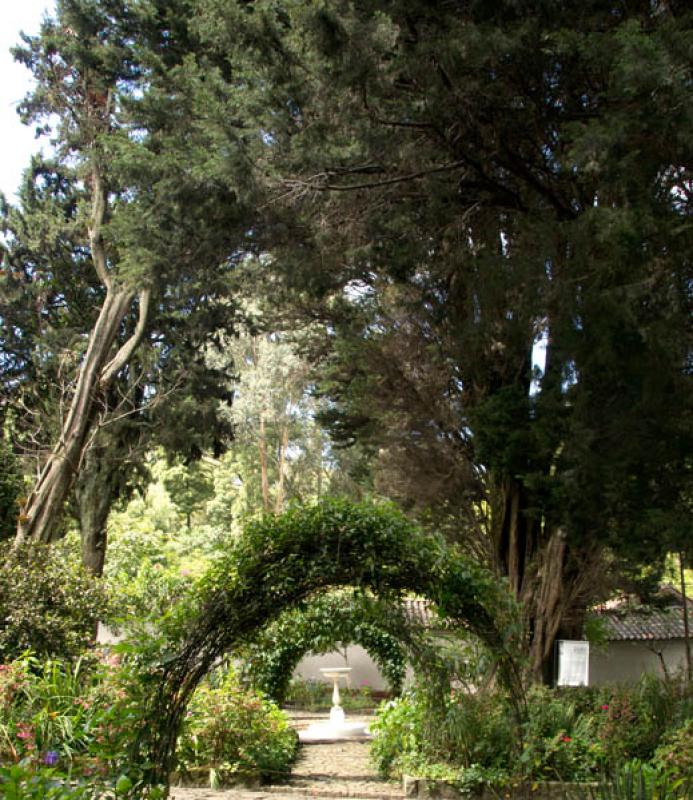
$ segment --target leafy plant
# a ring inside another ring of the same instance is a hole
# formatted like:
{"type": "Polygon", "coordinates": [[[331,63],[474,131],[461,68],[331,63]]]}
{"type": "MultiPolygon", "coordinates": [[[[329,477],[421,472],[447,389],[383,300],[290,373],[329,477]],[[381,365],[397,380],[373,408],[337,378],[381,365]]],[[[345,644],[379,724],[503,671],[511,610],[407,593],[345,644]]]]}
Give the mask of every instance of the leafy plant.
{"type": "MultiPolygon", "coordinates": [[[[284,700],[285,704],[306,710],[313,711],[330,708],[332,704],[332,685],[322,681],[294,678],[290,683],[284,700]]],[[[358,710],[371,709],[379,702],[374,699],[372,689],[366,685],[355,688],[340,688],[340,704],[346,710],[358,710]]]]}
{"type": "Polygon", "coordinates": [[[693,717],[682,725],[666,733],[655,752],[653,764],[674,783],[686,784],[693,792],[693,717]]]}
{"type": "Polygon", "coordinates": [[[15,764],[10,766],[0,766],[0,795],[6,800],[93,800],[95,788],[82,784],[75,785],[60,776],[50,768],[34,769],[24,764],[15,764]]]}
{"type": "Polygon", "coordinates": [[[178,744],[177,757],[180,768],[187,773],[204,769],[215,782],[223,775],[226,779],[273,778],[286,774],[297,750],[297,735],[289,725],[286,717],[276,705],[265,700],[255,692],[242,688],[234,671],[228,670],[216,686],[207,683],[199,687],[192,699],[178,744]]]}
{"type": "MultiPolygon", "coordinates": [[[[396,604],[379,601],[367,595],[341,591],[314,598],[300,607],[288,610],[271,624],[262,630],[244,650],[245,661],[244,676],[252,685],[278,702],[284,702],[292,673],[302,657],[309,652],[320,654],[332,651],[339,645],[353,642],[361,645],[371,654],[394,692],[400,692],[405,675],[406,659],[405,643],[415,635],[414,627],[408,623],[396,604]]],[[[317,697],[310,704],[316,705],[317,697]]]]}
{"type": "Polygon", "coordinates": [[[600,782],[597,794],[597,800],[689,800],[693,795],[692,788],[673,781],[665,774],[660,773],[652,766],[635,759],[625,763],[608,777],[600,782]]]}
{"type": "Polygon", "coordinates": [[[382,705],[375,720],[368,726],[374,737],[370,749],[370,757],[382,777],[401,774],[404,765],[420,754],[425,720],[423,704],[417,702],[416,693],[408,692],[401,696],[382,705]]]}
{"type": "Polygon", "coordinates": [[[8,544],[0,546],[0,560],[6,564],[0,572],[0,661],[10,661],[30,649],[39,657],[78,658],[93,639],[96,621],[107,616],[108,604],[105,588],[82,568],[77,553],[72,551],[69,544],[61,542],[50,545],[32,544],[21,548],[10,557],[8,544]]]}

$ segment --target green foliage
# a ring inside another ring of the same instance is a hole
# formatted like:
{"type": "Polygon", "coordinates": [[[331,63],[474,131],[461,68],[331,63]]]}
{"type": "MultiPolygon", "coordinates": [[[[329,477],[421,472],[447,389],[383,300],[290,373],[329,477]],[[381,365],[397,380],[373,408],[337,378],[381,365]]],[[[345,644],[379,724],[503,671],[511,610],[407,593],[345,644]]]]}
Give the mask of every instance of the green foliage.
{"type": "Polygon", "coordinates": [[[297,750],[298,740],[286,717],[276,705],[263,699],[261,695],[242,687],[234,671],[229,669],[222,677],[211,676],[210,682],[200,685],[191,699],[178,743],[176,755],[180,771],[184,774],[201,770],[223,776],[225,782],[255,778],[271,779],[286,774],[297,750]]]}
{"type": "MultiPolygon", "coordinates": [[[[288,685],[283,701],[284,705],[309,711],[318,711],[331,709],[332,704],[332,697],[333,689],[332,685],[324,681],[308,679],[293,678],[288,685]]],[[[361,685],[356,688],[345,687],[340,689],[340,705],[347,711],[360,711],[373,709],[378,702],[374,697],[371,688],[367,685],[361,685]]]]}
{"type": "Polygon", "coordinates": [[[370,755],[380,774],[384,777],[401,774],[404,761],[420,751],[421,737],[425,722],[423,704],[416,702],[412,694],[408,693],[399,698],[389,701],[381,707],[376,719],[368,726],[374,736],[370,749],[370,755]]]}
{"type": "MultiPolygon", "coordinates": [[[[147,464],[153,480],[142,495],[134,497],[122,509],[112,512],[109,519],[109,549],[104,571],[104,576],[112,599],[113,615],[122,622],[135,617],[153,622],[164,614],[190,589],[193,579],[205,571],[221,547],[225,538],[221,531],[206,523],[205,507],[202,502],[187,506],[187,510],[182,516],[165,487],[170,470],[162,453],[155,453],[148,456],[147,464]],[[193,525],[187,528],[187,511],[193,514],[193,525]]],[[[193,465],[192,470],[197,471],[200,467],[193,465]]],[[[176,467],[179,473],[185,468],[176,467]]]]}
{"type": "Polygon", "coordinates": [[[22,492],[23,480],[19,464],[10,443],[0,429],[0,540],[9,539],[15,534],[17,518],[19,511],[19,502],[22,492]]]}
{"type": "MultiPolygon", "coordinates": [[[[596,796],[597,800],[689,800],[693,795],[693,786],[688,782],[672,781],[666,773],[658,772],[656,768],[646,763],[634,759],[622,765],[600,782],[596,796]]],[[[686,777],[690,780],[690,774],[686,777]]]]}
{"type": "Polygon", "coordinates": [[[574,704],[555,692],[537,687],[529,697],[529,714],[523,733],[523,749],[518,762],[518,773],[530,780],[582,781],[592,779],[600,771],[604,760],[602,744],[597,735],[598,721],[590,714],[580,714],[574,704]]]}
{"type": "Polygon", "coordinates": [[[245,652],[245,677],[257,688],[280,703],[284,701],[292,673],[302,657],[308,653],[328,653],[338,645],[361,644],[375,660],[393,692],[398,693],[401,689],[406,667],[406,655],[402,645],[407,636],[407,625],[401,613],[395,606],[378,602],[366,596],[340,592],[311,599],[305,606],[287,611],[274,622],[262,630],[245,652]]]}
{"type": "Polygon", "coordinates": [[[0,766],[0,792],[5,800],[93,800],[95,787],[91,785],[82,783],[77,785],[71,780],[59,775],[55,770],[45,767],[36,769],[22,764],[15,764],[10,766],[0,766]]]}
{"type": "MultiPolygon", "coordinates": [[[[58,660],[42,661],[32,656],[27,656],[0,666],[0,783],[10,796],[45,797],[64,798],[127,797],[140,797],[141,779],[136,766],[127,763],[124,756],[139,718],[137,692],[131,689],[139,684],[133,678],[131,665],[116,666],[118,657],[109,656],[100,661],[95,657],[70,663],[58,660]]],[[[158,790],[153,789],[152,797],[158,797],[158,790]]]]}
{"type": "Polygon", "coordinates": [[[163,484],[175,506],[184,517],[189,529],[191,525],[191,517],[194,510],[213,497],[213,486],[209,469],[197,462],[187,465],[180,463],[174,464],[163,474],[163,484]]]}
{"type": "Polygon", "coordinates": [[[653,762],[660,772],[665,774],[674,783],[688,784],[693,793],[693,716],[678,727],[668,730],[661,740],[655,752],[653,762]]]}
{"type": "Polygon", "coordinates": [[[35,544],[19,550],[10,556],[9,546],[5,545],[0,552],[0,559],[6,563],[0,572],[0,660],[12,660],[28,649],[40,656],[58,656],[66,658],[77,658],[94,638],[96,622],[107,615],[108,603],[103,585],[84,571],[79,562],[79,557],[68,544],[51,546],[35,544]]]}
{"type": "MultiPolygon", "coordinates": [[[[616,10],[608,4],[409,2],[326,5],[268,2],[203,4],[198,31],[220,63],[244,47],[260,54],[248,83],[274,115],[264,168],[277,197],[289,198],[290,234],[276,238],[271,279],[282,273],[298,314],[306,310],[325,320],[323,339],[315,337],[313,353],[323,366],[319,390],[332,401],[325,416],[340,444],[361,443],[374,454],[378,491],[448,521],[450,533],[504,569],[520,563],[512,582],[528,601],[529,634],[552,626],[531,616],[546,613],[528,576],[538,574],[555,531],[566,535],[565,570],[553,584],[587,605],[582,586],[597,594],[605,583],[583,576],[588,564],[633,573],[643,564],[661,565],[674,516],[691,485],[691,210],[688,145],[693,129],[690,53],[691,18],[686,4],[629,3],[616,10]],[[548,356],[542,368],[532,363],[533,348],[541,342],[548,356]],[[598,558],[607,547],[621,559],[598,558]]],[[[539,641],[539,661],[547,661],[552,646],[539,641]]]]}
{"type": "Polygon", "coordinates": [[[624,685],[601,693],[599,724],[596,733],[603,749],[606,763],[611,767],[627,760],[637,758],[644,762],[651,759],[659,742],[669,727],[679,725],[693,714],[693,689],[688,685],[674,681],[662,681],[650,675],[645,675],[633,686],[624,685]]]}
{"type": "Polygon", "coordinates": [[[459,770],[478,768],[504,775],[514,750],[514,740],[518,733],[513,721],[510,706],[501,695],[487,694],[448,693],[442,704],[430,691],[430,687],[421,684],[402,697],[383,706],[371,728],[376,734],[371,749],[371,757],[382,775],[400,775],[414,768],[434,777],[428,770],[432,765],[447,766],[448,771],[456,774],[455,783],[463,779],[459,770]]]}
{"type": "Polygon", "coordinates": [[[386,599],[395,600],[412,591],[430,598],[450,623],[451,629],[460,628],[477,636],[497,661],[499,678],[508,686],[519,714],[522,693],[516,656],[520,632],[518,609],[504,588],[488,573],[436,538],[423,532],[392,507],[333,500],[252,521],[241,536],[199,582],[196,592],[169,614],[163,632],[167,650],[176,656],[166,658],[160,671],[151,675],[152,689],[143,707],[144,724],[131,757],[134,763],[152,763],[151,778],[156,782],[166,776],[171,757],[170,735],[180,727],[191,692],[219,657],[250,639],[259,628],[277,618],[284,609],[298,604],[317,593],[341,586],[355,586],[386,599]]]}
{"type": "MultiPolygon", "coordinates": [[[[430,777],[447,768],[447,779],[456,782],[473,779],[474,775],[496,776],[499,783],[550,781],[580,782],[598,779],[601,775],[617,775],[622,766],[634,760],[645,765],[646,774],[656,777],[657,792],[685,788],[690,772],[691,690],[685,684],[646,678],[632,687],[605,687],[572,691],[534,687],[527,697],[528,713],[520,732],[514,726],[510,707],[503,695],[493,692],[455,693],[441,706],[422,687],[383,707],[371,728],[378,733],[370,750],[382,775],[407,773],[430,777]],[[518,754],[514,747],[517,736],[523,745],[518,754]]],[[[616,788],[620,779],[614,777],[610,782],[616,788]]]]}

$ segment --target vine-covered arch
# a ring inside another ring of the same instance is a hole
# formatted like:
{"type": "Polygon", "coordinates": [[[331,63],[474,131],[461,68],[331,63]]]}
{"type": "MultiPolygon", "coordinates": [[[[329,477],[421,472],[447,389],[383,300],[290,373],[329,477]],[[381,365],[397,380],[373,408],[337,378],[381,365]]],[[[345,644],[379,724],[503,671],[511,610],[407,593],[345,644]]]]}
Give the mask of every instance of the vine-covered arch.
{"type": "Polygon", "coordinates": [[[277,703],[283,703],[293,673],[303,656],[309,653],[322,654],[330,652],[340,645],[357,644],[363,647],[375,661],[393,693],[400,693],[404,679],[408,659],[406,641],[414,635],[398,607],[362,593],[337,591],[312,598],[304,607],[286,609],[274,622],[262,629],[249,645],[242,650],[244,677],[254,688],[261,691],[277,703]]]}
{"type": "Polygon", "coordinates": [[[227,555],[201,580],[193,609],[183,609],[170,621],[168,649],[172,652],[153,679],[152,690],[144,700],[143,721],[131,756],[148,767],[147,778],[151,783],[167,783],[182,717],[193,690],[220,657],[292,606],[321,591],[348,585],[369,589],[376,596],[394,600],[411,591],[432,600],[446,620],[477,635],[497,657],[500,676],[518,698],[521,694],[521,680],[514,656],[520,626],[512,597],[491,574],[470,562],[439,538],[426,534],[390,506],[329,501],[310,507],[295,508],[277,517],[266,517],[249,525],[227,555]]]}

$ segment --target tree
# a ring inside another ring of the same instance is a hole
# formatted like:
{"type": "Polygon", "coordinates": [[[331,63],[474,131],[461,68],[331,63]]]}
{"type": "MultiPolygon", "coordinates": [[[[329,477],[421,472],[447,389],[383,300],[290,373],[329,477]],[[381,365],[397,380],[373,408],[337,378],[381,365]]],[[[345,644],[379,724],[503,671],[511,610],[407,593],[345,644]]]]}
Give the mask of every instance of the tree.
{"type": "Polygon", "coordinates": [[[19,466],[11,444],[3,433],[0,437],[0,541],[11,538],[16,528],[16,520],[23,483],[19,466]]]}
{"type": "MultiPolygon", "coordinates": [[[[38,84],[22,106],[25,120],[57,121],[58,166],[53,175],[66,175],[72,197],[71,212],[67,219],[55,213],[49,221],[50,232],[69,229],[72,261],[82,273],[91,271],[86,294],[91,306],[86,315],[89,324],[79,330],[80,347],[67,380],[62,413],[49,452],[43,457],[34,487],[20,514],[15,546],[30,540],[49,541],[59,535],[58,521],[108,397],[118,379],[133,384],[134,356],[145,342],[163,363],[180,357],[180,350],[197,338],[199,347],[229,318],[228,275],[233,269],[241,240],[253,224],[239,195],[244,191],[243,156],[238,157],[231,186],[229,159],[220,171],[215,161],[222,146],[226,155],[236,146],[234,130],[206,132],[205,119],[217,112],[212,101],[218,102],[204,65],[182,58],[190,43],[187,25],[188,3],[140,3],[123,0],[97,4],[81,0],[59,1],[55,19],[44,22],[39,37],[25,37],[25,46],[16,50],[16,56],[31,69],[38,84]]],[[[32,282],[54,273],[44,247],[28,248],[20,237],[13,242],[7,259],[9,272],[27,274],[32,282]],[[26,260],[37,252],[45,259],[39,264],[26,260]]],[[[69,293],[69,279],[54,283],[54,297],[69,293]]]]}
{"type": "MultiPolygon", "coordinates": [[[[275,111],[265,169],[293,236],[275,243],[276,258],[303,308],[307,294],[320,301],[327,334],[319,352],[327,361],[324,391],[333,400],[332,429],[345,444],[359,440],[380,451],[382,487],[417,510],[435,514],[507,578],[524,605],[533,675],[548,675],[555,635],[579,632],[585,606],[600,585],[599,574],[614,558],[635,566],[662,559],[666,540],[648,524],[657,510],[680,503],[686,451],[691,441],[691,166],[687,139],[691,131],[690,14],[682,5],[641,2],[554,7],[528,1],[519,3],[365,2],[350,6],[253,3],[251,29],[265,28],[267,102],[275,111]],[[531,357],[537,344],[545,347],[545,365],[537,370],[531,357]]],[[[233,48],[228,22],[243,19],[243,5],[221,8],[209,2],[204,32],[221,53],[233,48]]]]}

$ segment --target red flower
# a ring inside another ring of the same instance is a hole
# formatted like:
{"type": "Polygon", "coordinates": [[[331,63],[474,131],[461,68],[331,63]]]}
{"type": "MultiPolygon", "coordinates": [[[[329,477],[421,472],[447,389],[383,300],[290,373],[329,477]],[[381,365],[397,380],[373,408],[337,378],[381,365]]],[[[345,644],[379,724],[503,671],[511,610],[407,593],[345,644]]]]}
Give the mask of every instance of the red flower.
{"type": "Polygon", "coordinates": [[[569,742],[571,741],[571,737],[565,735],[561,737],[561,741],[565,742],[569,742]]]}

